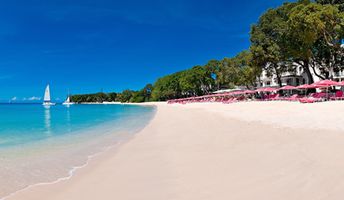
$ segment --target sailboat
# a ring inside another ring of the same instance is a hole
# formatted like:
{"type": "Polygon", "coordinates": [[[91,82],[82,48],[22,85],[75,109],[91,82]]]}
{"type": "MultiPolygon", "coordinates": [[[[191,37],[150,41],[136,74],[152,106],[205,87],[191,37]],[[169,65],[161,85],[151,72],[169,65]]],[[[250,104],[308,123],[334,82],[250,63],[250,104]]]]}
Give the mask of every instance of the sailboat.
{"type": "Polygon", "coordinates": [[[52,103],[51,100],[50,92],[50,88],[49,84],[48,84],[45,90],[44,99],[43,105],[46,106],[51,106],[56,105],[56,103],[52,103]]]}
{"type": "Polygon", "coordinates": [[[63,105],[68,105],[66,106],[70,105],[73,105],[74,103],[70,101],[70,95],[68,95],[67,100],[66,98],[65,102],[63,102],[63,105]]]}

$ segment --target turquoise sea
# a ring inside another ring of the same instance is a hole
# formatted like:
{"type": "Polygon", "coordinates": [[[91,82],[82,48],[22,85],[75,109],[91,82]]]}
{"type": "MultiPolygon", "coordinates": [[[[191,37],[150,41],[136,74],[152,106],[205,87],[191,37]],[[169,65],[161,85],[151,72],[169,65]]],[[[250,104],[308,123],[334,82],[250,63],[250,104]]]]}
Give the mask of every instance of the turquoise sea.
{"type": "Polygon", "coordinates": [[[110,147],[116,147],[120,143],[129,139],[132,135],[140,130],[151,120],[155,113],[155,108],[148,106],[118,105],[73,105],[68,107],[60,105],[49,107],[45,107],[38,104],[0,104],[0,199],[14,192],[35,184],[55,182],[61,179],[70,177],[75,169],[86,164],[91,156],[104,151],[110,147]]]}

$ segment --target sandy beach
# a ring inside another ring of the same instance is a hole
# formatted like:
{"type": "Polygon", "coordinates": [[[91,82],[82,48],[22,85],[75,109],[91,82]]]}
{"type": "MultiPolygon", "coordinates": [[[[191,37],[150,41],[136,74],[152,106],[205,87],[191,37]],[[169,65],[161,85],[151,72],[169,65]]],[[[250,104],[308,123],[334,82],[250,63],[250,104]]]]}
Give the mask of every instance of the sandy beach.
{"type": "Polygon", "coordinates": [[[316,200],[324,199],[329,200],[342,199],[344,195],[344,117],[344,102],[330,102],[311,104],[304,104],[288,102],[247,102],[226,105],[218,103],[171,105],[164,103],[154,103],[148,104],[157,106],[157,113],[151,122],[131,140],[92,159],[87,166],[76,171],[72,178],[52,184],[34,186],[10,196],[9,200],[92,200],[96,199],[107,200],[113,199],[126,200],[241,200],[263,199],[284,200],[316,200]]]}

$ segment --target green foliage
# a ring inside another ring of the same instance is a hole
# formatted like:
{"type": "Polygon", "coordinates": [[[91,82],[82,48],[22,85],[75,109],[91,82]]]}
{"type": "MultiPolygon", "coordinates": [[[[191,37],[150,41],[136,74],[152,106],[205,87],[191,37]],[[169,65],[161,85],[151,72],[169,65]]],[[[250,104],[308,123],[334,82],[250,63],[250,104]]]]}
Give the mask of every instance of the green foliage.
{"type": "Polygon", "coordinates": [[[328,4],[333,5],[338,7],[341,12],[344,12],[344,0],[316,0],[316,4],[317,3],[324,5],[328,4]]]}
{"type": "Polygon", "coordinates": [[[152,99],[158,101],[171,99],[176,98],[201,95],[207,94],[212,91],[212,88],[214,84],[214,80],[211,72],[208,68],[200,66],[195,66],[193,68],[172,74],[159,79],[157,81],[154,85],[154,89],[152,93],[152,99]]]}
{"type": "Polygon", "coordinates": [[[117,94],[116,93],[112,93],[108,94],[100,92],[100,93],[91,94],[73,95],[71,97],[71,101],[76,103],[93,102],[98,102],[100,103],[106,101],[114,101],[116,100],[112,98],[116,98],[117,94]]]}
{"type": "Polygon", "coordinates": [[[130,100],[133,96],[134,93],[136,93],[132,90],[126,89],[128,90],[124,90],[121,94],[120,92],[118,99],[120,102],[126,103],[130,102],[130,100]]]}
{"type": "Polygon", "coordinates": [[[294,43],[291,48],[293,53],[291,58],[297,58],[301,56],[301,60],[307,58],[311,62],[310,65],[316,75],[323,79],[327,78],[331,78],[329,72],[331,69],[338,70],[343,66],[343,50],[340,45],[344,35],[344,13],[339,11],[337,6],[329,5],[323,5],[315,3],[310,3],[308,4],[301,4],[292,9],[288,21],[290,25],[289,32],[290,41],[294,43]],[[316,73],[315,67],[320,68],[321,74],[316,73]]]}
{"type": "Polygon", "coordinates": [[[288,23],[290,11],[298,4],[294,3],[284,3],[281,7],[274,9],[269,10],[261,16],[257,24],[253,25],[251,29],[251,45],[250,49],[252,53],[253,58],[252,58],[254,65],[266,70],[268,76],[275,74],[277,78],[279,84],[282,85],[281,79],[281,75],[286,72],[292,70],[291,64],[287,64],[291,63],[288,56],[288,50],[292,44],[287,40],[288,31],[288,23]]]}
{"type": "Polygon", "coordinates": [[[339,11],[337,6],[328,4],[324,5],[306,0],[293,3],[286,3],[275,9],[270,9],[260,17],[259,21],[256,25],[252,26],[251,33],[251,50],[253,54],[253,60],[256,66],[259,66],[271,74],[276,74],[279,79],[281,74],[288,71],[291,72],[295,71],[296,64],[303,67],[308,79],[313,82],[311,70],[319,77],[323,79],[328,78],[330,69],[339,70],[343,64],[343,50],[340,46],[343,38],[344,24],[343,22],[344,18],[343,12],[339,11]],[[314,69],[320,67],[320,74],[314,69]]]}

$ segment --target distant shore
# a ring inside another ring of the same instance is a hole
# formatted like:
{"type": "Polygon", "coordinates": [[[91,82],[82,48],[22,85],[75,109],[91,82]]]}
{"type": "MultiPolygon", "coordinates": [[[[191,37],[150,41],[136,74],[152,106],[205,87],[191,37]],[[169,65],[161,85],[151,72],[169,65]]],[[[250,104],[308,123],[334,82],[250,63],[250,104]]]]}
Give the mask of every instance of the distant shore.
{"type": "Polygon", "coordinates": [[[131,140],[117,149],[110,150],[91,160],[88,166],[77,171],[71,179],[54,184],[34,187],[16,194],[8,199],[43,200],[78,200],[109,199],[132,200],[210,200],[245,199],[243,200],[262,199],[289,200],[294,199],[341,199],[344,194],[344,153],[343,117],[344,103],[339,101],[314,104],[302,104],[286,102],[249,102],[225,105],[216,103],[177,105],[169,105],[165,103],[146,103],[138,105],[152,105],[157,106],[157,113],[153,120],[139,133],[131,140]]]}

